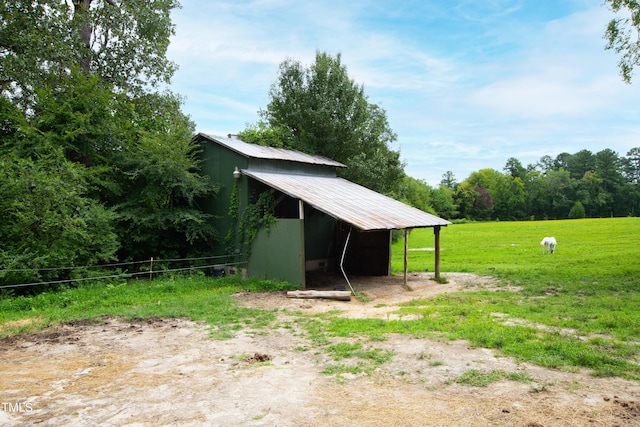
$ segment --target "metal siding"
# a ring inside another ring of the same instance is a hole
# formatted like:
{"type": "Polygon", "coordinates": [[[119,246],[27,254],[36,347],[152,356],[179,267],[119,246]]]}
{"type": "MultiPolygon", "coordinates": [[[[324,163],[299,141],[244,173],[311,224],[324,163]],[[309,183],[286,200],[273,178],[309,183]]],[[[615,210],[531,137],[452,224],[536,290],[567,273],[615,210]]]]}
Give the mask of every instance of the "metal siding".
{"type": "Polygon", "coordinates": [[[391,198],[341,178],[333,177],[298,175],[242,170],[244,174],[268,185],[288,195],[302,200],[317,209],[335,218],[350,224],[361,230],[383,230],[445,226],[452,223],[443,219],[407,205],[391,198]]]}
{"type": "Polygon", "coordinates": [[[248,264],[248,275],[252,277],[286,281],[296,284],[305,285],[304,224],[302,219],[280,219],[269,230],[261,229],[252,244],[252,249],[248,264]]]}
{"type": "MultiPolygon", "coordinates": [[[[240,169],[248,167],[248,159],[240,155],[215,144],[204,144],[201,156],[202,161],[201,166],[203,173],[211,177],[212,181],[219,186],[219,190],[216,196],[209,199],[206,207],[207,212],[215,216],[214,224],[221,238],[214,246],[214,252],[217,256],[226,254],[227,250],[224,239],[231,227],[236,227],[236,224],[232,224],[229,215],[230,200],[235,182],[232,173],[236,166],[240,169]]],[[[247,198],[246,183],[240,182],[241,188],[239,195],[241,206],[247,206],[246,196],[247,198]]]]}

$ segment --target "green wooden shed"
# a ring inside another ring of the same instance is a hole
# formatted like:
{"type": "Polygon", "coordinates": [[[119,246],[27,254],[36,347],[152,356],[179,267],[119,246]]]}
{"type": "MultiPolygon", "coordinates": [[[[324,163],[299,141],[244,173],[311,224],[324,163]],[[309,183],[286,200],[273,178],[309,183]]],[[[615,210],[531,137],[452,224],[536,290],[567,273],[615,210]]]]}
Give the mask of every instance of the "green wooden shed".
{"type": "Polygon", "coordinates": [[[215,255],[228,255],[241,265],[247,276],[287,281],[305,286],[308,273],[314,271],[341,272],[348,283],[348,275],[390,275],[391,243],[391,230],[434,227],[436,258],[436,274],[439,274],[439,233],[442,226],[450,225],[448,221],[417,209],[337,176],[337,170],[346,166],[325,157],[306,154],[298,151],[246,143],[232,136],[222,137],[199,133],[193,140],[202,147],[202,171],[221,187],[217,197],[208,201],[207,210],[214,215],[215,224],[220,236],[229,236],[214,248],[215,255]],[[244,248],[238,237],[242,214],[265,193],[273,203],[274,222],[267,228],[259,231],[248,247],[244,248]]]}

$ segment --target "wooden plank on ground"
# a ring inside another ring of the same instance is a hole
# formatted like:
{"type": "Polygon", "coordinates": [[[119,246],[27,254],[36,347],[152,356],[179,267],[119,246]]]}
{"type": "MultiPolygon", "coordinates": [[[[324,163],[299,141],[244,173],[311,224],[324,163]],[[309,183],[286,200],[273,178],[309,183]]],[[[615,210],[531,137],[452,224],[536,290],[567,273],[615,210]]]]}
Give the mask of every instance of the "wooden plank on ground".
{"type": "Polygon", "coordinates": [[[328,291],[306,290],[297,290],[295,291],[287,291],[287,298],[312,298],[319,299],[319,298],[340,300],[345,301],[351,301],[351,291],[328,291]]]}

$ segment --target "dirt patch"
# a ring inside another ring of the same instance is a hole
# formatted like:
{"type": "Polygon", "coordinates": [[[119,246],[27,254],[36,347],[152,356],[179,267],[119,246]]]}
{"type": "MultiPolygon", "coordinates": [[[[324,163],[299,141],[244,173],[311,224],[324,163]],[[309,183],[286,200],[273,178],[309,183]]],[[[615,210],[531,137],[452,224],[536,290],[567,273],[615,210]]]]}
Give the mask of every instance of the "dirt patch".
{"type": "MultiPolygon", "coordinates": [[[[315,350],[289,311],[312,314],[338,310],[343,316],[389,318],[401,302],[446,292],[475,289],[506,290],[490,278],[463,274],[447,274],[450,283],[438,284],[425,275],[411,275],[408,291],[399,277],[373,279],[353,278],[352,283],[368,296],[369,302],[291,299],[282,294],[237,294],[238,299],[243,306],[277,309],[281,319],[269,330],[239,331],[234,338],[223,341],[210,339],[207,325],[182,319],[136,319],[104,318],[94,322],[68,322],[35,334],[22,335],[0,341],[0,425],[30,426],[85,425],[134,426],[176,425],[187,426],[213,425],[218,426],[402,426],[425,425],[452,426],[640,426],[640,383],[614,378],[593,378],[585,372],[563,372],[520,363],[486,349],[470,348],[464,341],[444,342],[413,338],[406,335],[391,335],[385,341],[361,344],[394,351],[394,358],[370,374],[344,375],[341,380],[320,372],[333,362],[324,352],[315,350]],[[457,383],[455,379],[469,370],[522,373],[533,379],[531,383],[503,380],[480,388],[457,383]]],[[[329,281],[323,287],[337,286],[329,281]]]]}

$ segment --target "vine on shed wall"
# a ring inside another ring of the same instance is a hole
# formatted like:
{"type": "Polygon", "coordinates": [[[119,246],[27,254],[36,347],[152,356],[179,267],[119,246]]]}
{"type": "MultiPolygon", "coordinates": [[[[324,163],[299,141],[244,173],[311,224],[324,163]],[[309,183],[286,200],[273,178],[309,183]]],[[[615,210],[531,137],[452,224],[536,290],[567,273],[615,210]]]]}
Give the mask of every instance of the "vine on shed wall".
{"type": "Polygon", "coordinates": [[[229,254],[236,254],[236,244],[241,253],[250,254],[251,244],[261,229],[270,230],[271,226],[276,223],[277,218],[274,214],[275,206],[275,201],[271,192],[267,190],[261,193],[258,197],[255,203],[249,204],[243,211],[239,222],[238,223],[239,211],[239,193],[238,184],[236,183],[232,192],[230,203],[229,214],[232,220],[232,224],[226,238],[226,242],[229,254]]]}

